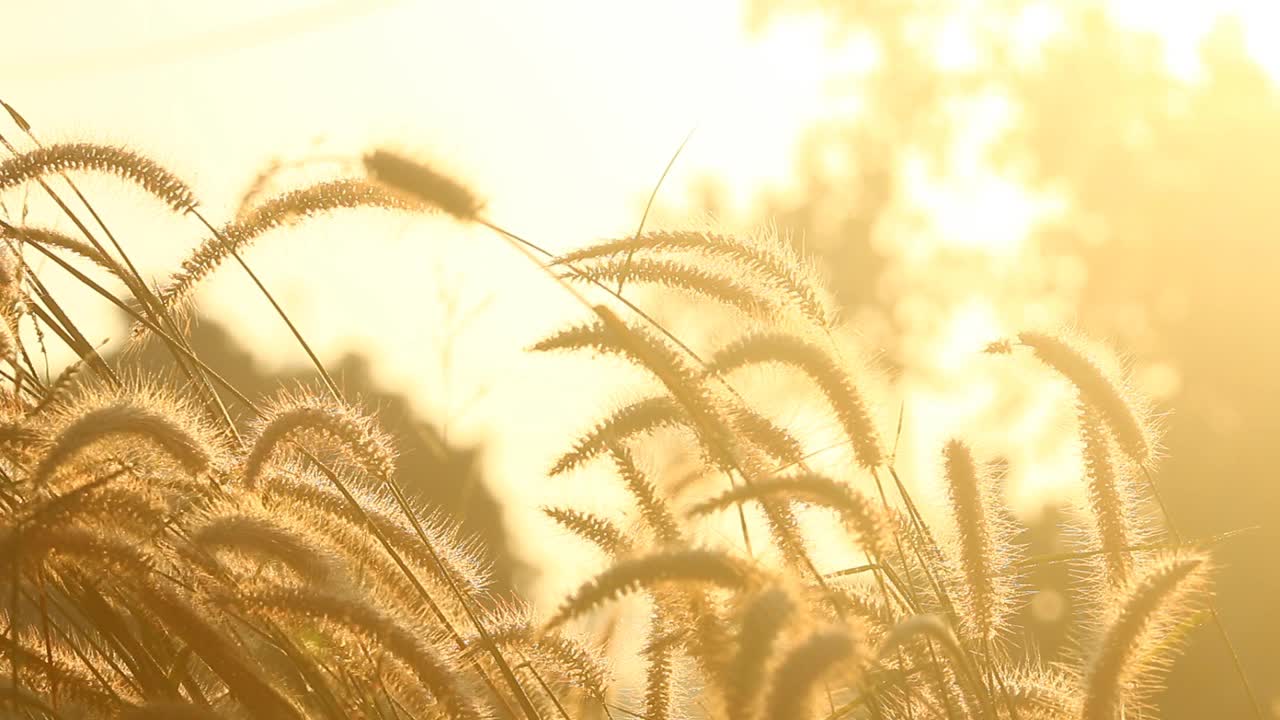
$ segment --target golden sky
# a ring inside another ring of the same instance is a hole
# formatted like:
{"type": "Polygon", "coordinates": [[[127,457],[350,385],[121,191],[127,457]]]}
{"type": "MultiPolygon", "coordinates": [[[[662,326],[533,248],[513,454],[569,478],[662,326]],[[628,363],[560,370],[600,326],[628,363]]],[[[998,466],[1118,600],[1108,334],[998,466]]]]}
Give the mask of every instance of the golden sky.
{"type": "MultiPolygon", "coordinates": [[[[660,197],[664,218],[677,217],[700,178],[714,176],[728,189],[730,224],[746,218],[754,200],[766,187],[784,193],[791,187],[794,150],[801,132],[824,119],[856,115],[858,79],[877,66],[875,50],[857,38],[835,37],[816,14],[788,14],[757,36],[746,32],[738,2],[667,0],[633,3],[510,0],[338,2],[80,2],[52,0],[7,7],[5,41],[0,47],[0,96],[22,110],[45,140],[85,139],[123,144],[156,158],[193,184],[211,221],[227,219],[253,176],[271,157],[351,157],[380,144],[409,150],[468,180],[489,202],[492,217],[555,251],[633,231],[652,185],[683,137],[697,128],[660,197]]],[[[490,443],[489,468],[519,504],[535,508],[548,491],[540,469],[570,431],[592,416],[600,398],[565,392],[562,359],[529,358],[522,349],[576,311],[571,301],[490,234],[446,222],[360,213],[265,237],[249,258],[325,358],[353,348],[378,358],[375,370],[384,383],[411,391],[419,406],[459,438],[490,443]]],[[[929,261],[938,246],[951,245],[1014,258],[1032,227],[1066,202],[1050,193],[1034,193],[985,166],[982,151],[993,130],[1011,119],[997,97],[970,107],[948,172],[941,177],[922,164],[904,168],[907,196],[931,218],[890,252],[908,268],[929,261]]],[[[1270,2],[1216,3],[1117,3],[1117,17],[1166,38],[1170,70],[1192,83],[1196,78],[1195,46],[1215,12],[1239,13],[1250,48],[1265,66],[1280,69],[1280,52],[1266,41],[1279,13],[1270,2]]],[[[164,217],[154,203],[105,183],[89,183],[95,198],[110,198],[105,215],[146,271],[160,277],[203,237],[196,222],[164,217]]],[[[239,274],[227,267],[202,293],[204,306],[275,363],[299,365],[305,360],[239,274]]],[[[1009,320],[980,297],[959,306],[927,333],[942,372],[964,372],[980,338],[1007,333],[1009,320]]],[[[917,387],[917,407],[956,423],[985,398],[977,383],[957,397],[917,387]]],[[[970,48],[960,19],[931,36],[940,66],[963,67],[970,48]]],[[[126,329],[108,318],[104,305],[84,296],[82,323],[119,343],[126,329]]],[[[1053,33],[1053,14],[1028,12],[1023,27],[1032,40],[1053,33]]],[[[1041,321],[1062,320],[1067,310],[1046,305],[1041,321]]],[[[341,167],[320,165],[317,174],[336,174],[341,167]]]]}

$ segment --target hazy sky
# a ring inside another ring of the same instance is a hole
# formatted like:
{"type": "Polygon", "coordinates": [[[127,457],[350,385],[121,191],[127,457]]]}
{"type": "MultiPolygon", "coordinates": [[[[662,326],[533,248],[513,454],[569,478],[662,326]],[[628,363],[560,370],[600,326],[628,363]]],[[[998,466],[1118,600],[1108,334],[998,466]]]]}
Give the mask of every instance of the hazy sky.
{"type": "MultiPolygon", "coordinates": [[[[735,2],[341,2],[99,3],[62,1],[20,4],[5,11],[10,27],[0,51],[0,96],[24,112],[45,141],[84,139],[124,144],[157,159],[192,183],[211,221],[226,220],[254,175],[271,158],[317,154],[353,157],[374,145],[388,145],[421,155],[468,180],[489,202],[491,216],[555,250],[634,230],[645,199],[672,152],[695,124],[698,132],[665,188],[665,205],[681,207],[690,182],[704,173],[731,174],[739,207],[762,185],[790,174],[790,147],[801,127],[821,113],[827,73],[856,73],[874,60],[856,49],[827,50],[821,25],[801,17],[758,39],[746,38],[735,2]]],[[[456,438],[488,441],[490,471],[504,478],[516,503],[537,507],[547,458],[600,407],[581,379],[568,389],[560,362],[529,358],[522,349],[578,310],[557,288],[489,233],[460,229],[449,222],[356,212],[267,236],[247,256],[324,358],[354,348],[376,356],[375,370],[386,384],[403,388],[436,420],[447,419],[456,438]],[[451,304],[484,309],[457,328],[451,304]]],[[[195,221],[167,217],[159,206],[106,180],[84,184],[144,271],[163,277],[202,236],[195,221]]],[[[279,364],[305,360],[234,268],[227,267],[202,291],[202,305],[279,364]]],[[[78,321],[119,343],[126,329],[111,323],[104,304],[56,280],[54,286],[83,299],[78,321]]],[[[321,176],[342,173],[331,165],[316,169],[321,176]]]]}
{"type": "MultiPolygon", "coordinates": [[[[382,144],[417,154],[469,181],[489,202],[492,217],[556,251],[634,230],[645,200],[672,152],[691,129],[698,128],[662,194],[667,218],[677,213],[697,179],[712,173],[728,185],[730,210],[745,210],[762,187],[787,188],[794,146],[801,129],[825,117],[857,114],[849,87],[876,64],[875,54],[856,39],[832,38],[813,16],[786,17],[761,36],[748,36],[733,0],[656,0],[640,3],[486,0],[303,3],[226,0],[218,3],[45,1],[6,8],[5,42],[0,45],[0,96],[20,109],[46,141],[80,139],[121,143],[157,159],[191,182],[212,222],[225,221],[257,171],[272,157],[353,157],[382,144]]],[[[564,372],[561,359],[530,358],[522,349],[578,311],[566,296],[491,234],[437,220],[355,213],[266,236],[247,256],[326,359],[353,348],[376,357],[375,371],[385,384],[403,389],[457,437],[490,443],[490,468],[516,504],[531,508],[547,497],[546,460],[601,408],[582,375],[564,372]]],[[[953,238],[919,233],[916,250],[938,242],[1018,245],[1038,216],[1054,205],[964,165],[951,189],[905,173],[908,193],[941,225],[968,230],[953,238]],[[992,228],[993,216],[1018,219],[992,228]],[[994,206],[1025,212],[990,213],[994,206]]],[[[167,217],[158,205],[107,182],[85,183],[144,271],[163,278],[203,236],[195,221],[167,217]]],[[[234,268],[227,267],[202,291],[203,306],[276,363],[301,364],[303,357],[234,268]]],[[[1127,12],[1168,36],[1172,67],[1194,79],[1194,41],[1206,10],[1140,14],[1142,3],[1126,3],[1127,12]]],[[[997,329],[986,307],[958,307],[946,334],[969,342],[997,329]]],[[[81,293],[80,322],[119,342],[126,328],[109,320],[105,306],[81,293]]],[[[942,62],[965,62],[965,39],[945,32],[936,38],[942,62]]],[[[1269,19],[1267,3],[1253,4],[1251,28],[1269,19]]],[[[316,167],[316,176],[342,174],[332,165],[316,167]]],[[[977,115],[977,134],[991,124],[977,115]]]]}

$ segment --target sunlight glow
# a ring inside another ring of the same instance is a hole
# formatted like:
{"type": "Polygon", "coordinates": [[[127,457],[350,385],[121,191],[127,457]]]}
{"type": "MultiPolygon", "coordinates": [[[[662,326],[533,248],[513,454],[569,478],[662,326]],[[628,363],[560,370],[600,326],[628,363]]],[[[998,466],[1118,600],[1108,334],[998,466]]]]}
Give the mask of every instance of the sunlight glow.
{"type": "MultiPolygon", "coordinates": [[[[74,135],[91,111],[96,135],[129,139],[197,181],[211,217],[230,215],[240,192],[265,159],[323,151],[355,158],[371,144],[407,141],[482,188],[495,217],[557,252],[600,238],[633,232],[658,175],[685,134],[697,129],[658,197],[667,217],[686,218],[699,183],[708,179],[722,189],[724,224],[770,222],[758,214],[762,197],[804,200],[798,159],[808,132],[853,124],[868,114],[864,91],[885,60],[871,35],[841,32],[818,11],[785,12],[756,34],[746,29],[738,2],[689,3],[665,0],[622,9],[586,2],[528,4],[499,1],[457,4],[447,28],[437,23],[449,2],[398,3],[269,43],[235,45],[170,63],[151,61],[126,68],[130,94],[121,102],[120,76],[89,70],[51,82],[39,72],[64,50],[17,36],[0,61],[33,69],[2,89],[37,123],[62,119],[45,137],[74,135]]],[[[458,229],[442,222],[358,218],[283,236],[254,249],[252,259],[325,358],[353,348],[379,359],[374,373],[465,442],[486,443],[492,480],[516,506],[534,507],[559,491],[526,481],[581,408],[565,407],[562,366],[528,359],[524,344],[579,307],[487,232],[458,229]],[[460,328],[449,325],[450,302],[485,308],[460,328]],[[437,351],[446,337],[469,362],[453,365],[437,351]],[[471,268],[483,268],[483,282],[463,286],[471,268]],[[505,423],[523,430],[500,436],[491,429],[505,423]]],[[[1059,298],[1027,277],[1038,231],[1061,214],[1072,199],[1033,184],[1016,163],[992,162],[1002,140],[1022,122],[1018,105],[1000,92],[979,87],[944,106],[948,141],[938,160],[909,143],[895,149],[893,204],[869,231],[875,259],[884,261],[912,292],[891,310],[901,325],[915,448],[930,448],[948,433],[971,425],[993,402],[992,370],[981,362],[981,346],[1020,326],[1069,320],[1076,297],[1059,298]],[[940,378],[963,378],[964,391],[947,395],[932,385],[940,378]]],[[[1221,5],[1146,1],[1107,6],[1117,20],[1161,38],[1170,72],[1189,83],[1201,79],[1200,47],[1219,18],[1238,19],[1248,50],[1274,77],[1280,76],[1280,5],[1267,0],[1229,0],[1221,5]]],[[[1008,446],[1021,453],[1013,490],[1028,507],[1070,483],[1061,396],[1025,398],[1008,446]]],[[[236,338],[268,351],[261,360],[277,370],[301,361],[266,308],[243,309],[249,281],[227,272],[202,290],[213,315],[236,316],[236,338]]],[[[921,36],[938,68],[956,77],[982,69],[985,29],[958,10],[940,15],[921,36]]],[[[68,48],[81,46],[117,56],[151,30],[104,10],[77,10],[87,21],[56,36],[68,48]]],[[[185,218],[136,235],[139,265],[160,278],[204,232],[185,218]]],[[[1029,63],[1063,25],[1052,3],[1028,3],[1011,23],[1014,61],[1029,63]]],[[[1174,393],[1182,381],[1174,368],[1157,364],[1138,380],[1156,396],[1174,393]]],[[[822,170],[841,180],[860,169],[842,146],[818,155],[822,170]]],[[[124,331],[113,310],[82,291],[78,291],[119,343],[124,331]]],[[[165,12],[177,35],[217,20],[165,12]]],[[[115,216],[130,228],[156,228],[144,207],[115,216]]],[[[527,534],[544,519],[528,514],[510,518],[516,535],[527,534]]],[[[250,19],[265,13],[256,3],[238,0],[227,5],[250,19]]],[[[553,588],[575,570],[562,567],[540,581],[553,588]]]]}
{"type": "Polygon", "coordinates": [[[727,193],[727,204],[736,213],[747,213],[763,189],[786,190],[795,184],[797,147],[807,130],[832,120],[849,121],[862,113],[857,84],[878,67],[879,55],[876,47],[867,37],[835,38],[825,18],[817,14],[786,16],[769,25],[759,36],[726,38],[722,47],[708,48],[707,57],[717,64],[716,89],[705,98],[696,141],[689,151],[690,173],[710,173],[727,193]]]}
{"type": "Polygon", "coordinates": [[[0,124],[0,538],[8,566],[0,707],[110,717],[513,716],[553,706],[566,719],[691,717],[899,720],[947,715],[1130,718],[1159,703],[1190,718],[1244,716],[1219,702],[1222,677],[1197,660],[1156,695],[1149,677],[1206,616],[1215,622],[1250,701],[1280,636],[1269,629],[1280,587],[1258,568],[1274,566],[1274,397],[1279,396],[1273,192],[1280,170],[1280,0],[952,0],[948,2],[476,0],[224,0],[216,4],[47,0],[5,8],[0,124]],[[1216,598],[1199,597],[1211,564],[1216,598]],[[939,639],[945,658],[919,651],[939,639]]]}
{"type": "Polygon", "coordinates": [[[1168,68],[1179,79],[1190,82],[1199,80],[1203,71],[1200,56],[1201,45],[1219,20],[1230,20],[1239,24],[1247,51],[1268,73],[1274,81],[1280,77],[1280,47],[1277,43],[1275,33],[1280,24],[1280,5],[1272,0],[1225,0],[1213,3],[1165,2],[1158,0],[1128,0],[1108,7],[1111,16],[1123,26],[1152,33],[1160,38],[1164,46],[1168,68]]]}

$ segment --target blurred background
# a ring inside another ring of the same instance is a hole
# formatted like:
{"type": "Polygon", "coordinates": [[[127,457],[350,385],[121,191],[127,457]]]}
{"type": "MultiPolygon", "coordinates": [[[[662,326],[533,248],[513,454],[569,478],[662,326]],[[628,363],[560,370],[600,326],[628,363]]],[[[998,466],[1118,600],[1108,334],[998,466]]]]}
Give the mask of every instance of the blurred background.
{"type": "MultiPolygon", "coordinates": [[[[1167,454],[1155,476],[1181,532],[1193,538],[1246,529],[1216,548],[1218,607],[1267,710],[1280,717],[1279,486],[1275,474],[1280,432],[1280,241],[1273,197],[1280,176],[1280,7],[1270,2],[894,1],[518,2],[496,0],[344,2],[98,3],[51,0],[6,7],[0,96],[23,113],[44,141],[79,139],[120,143],[156,158],[193,184],[210,219],[229,219],[262,172],[275,189],[353,171],[362,151],[385,146],[417,154],[466,179],[489,201],[490,216],[556,251],[634,232],[650,193],[678,145],[690,138],[659,191],[649,227],[714,224],[735,232],[769,227],[821,261],[852,329],[895,390],[883,409],[886,424],[903,416],[900,461],[906,475],[925,485],[940,439],[963,430],[1010,462],[1009,500],[1035,542],[1052,548],[1059,516],[1078,496],[1066,390],[980,354],[986,343],[1027,327],[1071,327],[1109,344],[1160,415],[1167,454]]],[[[537,506],[574,491],[544,477],[550,458],[599,412],[600,399],[555,359],[531,357],[522,350],[579,308],[490,234],[437,221],[359,212],[266,237],[249,257],[325,360],[357,394],[388,410],[421,496],[462,516],[501,553],[500,578],[548,598],[579,570],[539,540],[548,532],[537,506]]],[[[201,345],[248,388],[302,375],[305,360],[243,278],[228,268],[202,289],[201,345]]],[[[203,236],[190,219],[168,217],[151,201],[105,181],[85,183],[144,271],[162,279],[203,236]]],[[[1246,706],[1217,635],[1200,628],[1161,700],[1167,718],[1244,717],[1246,706]]],[[[118,350],[128,332],[124,320],[51,269],[46,283],[72,297],[75,319],[118,350]]],[[[1052,656],[1062,614],[1046,594],[1029,619],[1052,656]]],[[[9,194],[4,211],[41,213],[41,198],[9,194]]]]}

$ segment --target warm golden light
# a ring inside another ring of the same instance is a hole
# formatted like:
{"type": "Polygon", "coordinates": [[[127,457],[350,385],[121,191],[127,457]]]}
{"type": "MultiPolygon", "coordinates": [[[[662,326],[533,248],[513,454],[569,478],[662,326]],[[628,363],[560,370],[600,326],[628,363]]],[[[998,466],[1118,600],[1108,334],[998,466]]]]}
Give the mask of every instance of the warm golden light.
{"type": "Polygon", "coordinates": [[[0,487],[0,717],[381,717],[973,719],[1280,717],[1276,672],[1275,460],[1280,250],[1272,195],[1280,177],[1280,6],[1264,0],[1207,3],[1041,0],[891,3],[755,1],[613,3],[414,0],[126,5],[58,1],[6,7],[0,95],[0,487]],[[489,578],[453,522],[497,564],[489,578]]]}

